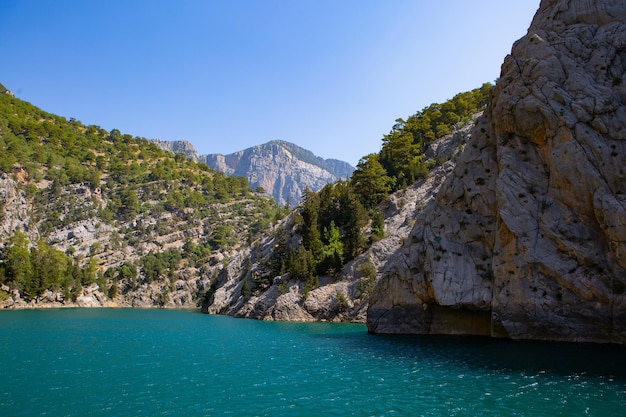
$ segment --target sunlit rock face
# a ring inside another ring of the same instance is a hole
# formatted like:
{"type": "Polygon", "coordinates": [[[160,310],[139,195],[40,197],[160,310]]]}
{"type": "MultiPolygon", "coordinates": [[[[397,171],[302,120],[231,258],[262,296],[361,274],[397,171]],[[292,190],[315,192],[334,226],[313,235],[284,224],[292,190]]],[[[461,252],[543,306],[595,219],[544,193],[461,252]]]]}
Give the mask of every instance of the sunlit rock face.
{"type": "Polygon", "coordinates": [[[526,36],[514,43],[511,54],[506,57],[488,109],[479,120],[453,171],[446,179],[437,196],[422,211],[405,245],[388,260],[370,302],[367,323],[371,333],[475,334],[522,339],[626,343],[626,135],[626,2],[615,0],[543,0],[526,36]]]}
{"type": "Polygon", "coordinates": [[[212,154],[201,157],[210,167],[228,175],[246,177],[252,188],[261,187],[280,204],[294,206],[300,201],[305,189],[318,191],[326,185],[349,177],[355,169],[347,163],[333,159],[325,159],[316,156],[311,152],[291,143],[277,140],[226,155],[212,154]]]}

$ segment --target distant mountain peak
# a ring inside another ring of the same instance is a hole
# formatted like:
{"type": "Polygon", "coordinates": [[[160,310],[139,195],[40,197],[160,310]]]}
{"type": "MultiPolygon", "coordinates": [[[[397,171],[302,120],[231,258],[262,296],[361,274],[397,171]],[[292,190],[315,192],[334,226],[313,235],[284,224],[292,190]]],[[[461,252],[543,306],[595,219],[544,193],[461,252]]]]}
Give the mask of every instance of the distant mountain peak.
{"type": "Polygon", "coordinates": [[[283,140],[272,140],[268,142],[225,155],[220,153],[205,155],[199,155],[189,141],[170,141],[154,140],[156,144],[162,148],[174,153],[184,153],[187,157],[197,161],[205,162],[211,168],[232,176],[241,176],[247,178],[252,188],[261,187],[280,204],[297,204],[306,188],[316,192],[326,184],[350,177],[355,168],[346,162],[335,159],[325,159],[316,155],[312,152],[293,143],[283,140]]]}

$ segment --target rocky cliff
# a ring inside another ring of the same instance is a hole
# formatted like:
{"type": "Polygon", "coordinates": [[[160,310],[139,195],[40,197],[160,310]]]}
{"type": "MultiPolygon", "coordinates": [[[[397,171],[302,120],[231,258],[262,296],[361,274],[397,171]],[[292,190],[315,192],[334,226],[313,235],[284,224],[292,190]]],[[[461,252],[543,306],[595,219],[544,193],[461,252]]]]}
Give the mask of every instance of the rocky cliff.
{"type": "Polygon", "coordinates": [[[187,158],[191,159],[197,162],[202,160],[202,158],[197,152],[191,142],[184,140],[169,141],[165,140],[155,139],[151,141],[161,148],[174,154],[180,153],[184,154],[187,158]]]}
{"type": "Polygon", "coordinates": [[[252,188],[261,187],[280,204],[285,205],[288,201],[293,206],[299,202],[304,190],[308,188],[313,191],[318,191],[325,185],[350,176],[355,169],[347,163],[332,159],[326,160],[316,156],[312,153],[291,143],[283,141],[273,141],[227,155],[215,154],[207,155],[201,158],[212,168],[229,175],[242,176],[248,179],[252,188]]]}
{"type": "Polygon", "coordinates": [[[626,2],[615,0],[543,0],[526,36],[514,44],[511,54],[506,57],[488,109],[478,122],[452,173],[447,177],[438,194],[424,208],[404,245],[388,259],[370,301],[367,322],[370,333],[471,334],[524,339],[626,343],[626,128],[626,2]]]}
{"type": "MultiPolygon", "coordinates": [[[[183,253],[182,248],[187,241],[200,241],[206,233],[201,225],[179,221],[177,213],[163,213],[157,216],[144,215],[131,221],[108,224],[96,215],[76,220],[70,220],[46,232],[46,240],[54,249],[71,254],[75,261],[95,259],[100,277],[107,269],[114,270],[124,264],[139,265],[141,258],[148,254],[159,253],[171,247],[183,253]],[[123,237],[124,231],[143,223],[147,226],[166,223],[172,226],[165,234],[149,233],[130,242],[123,237]]],[[[154,280],[147,281],[140,276],[124,279],[119,276],[107,279],[104,284],[93,283],[81,286],[71,298],[63,294],[63,289],[58,286],[52,290],[46,290],[35,296],[28,296],[14,283],[0,284],[0,308],[116,307],[148,307],[193,308],[198,306],[203,292],[210,283],[211,274],[216,274],[223,267],[222,262],[229,252],[216,252],[198,268],[193,265],[182,265],[169,280],[154,280]],[[114,296],[107,290],[114,282],[119,291],[114,296]]],[[[58,197],[51,199],[47,205],[38,206],[29,199],[18,183],[9,175],[0,172],[0,254],[6,248],[9,237],[16,232],[23,233],[33,247],[42,236],[42,223],[37,221],[45,212],[49,216],[71,217],[73,208],[89,214],[95,206],[105,206],[110,203],[108,198],[82,184],[65,186],[58,197]]],[[[13,175],[20,176],[20,170],[16,169],[13,175]]],[[[227,206],[223,211],[232,216],[227,206]]]]}

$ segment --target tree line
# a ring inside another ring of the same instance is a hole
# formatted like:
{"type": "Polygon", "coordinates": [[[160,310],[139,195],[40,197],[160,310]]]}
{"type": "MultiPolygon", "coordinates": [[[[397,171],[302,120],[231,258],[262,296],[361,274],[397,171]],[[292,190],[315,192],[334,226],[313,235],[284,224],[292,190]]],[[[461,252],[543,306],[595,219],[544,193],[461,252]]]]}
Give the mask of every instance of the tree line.
{"type": "MultiPolygon", "coordinates": [[[[88,260],[85,264],[81,264],[64,253],[51,247],[43,240],[39,240],[36,245],[29,248],[30,244],[26,236],[21,232],[17,232],[7,240],[3,262],[0,262],[0,283],[7,285],[12,289],[17,289],[25,297],[33,299],[47,291],[61,292],[66,300],[75,300],[81,293],[83,286],[95,283],[97,278],[96,270],[97,264],[93,258],[88,260]]],[[[104,285],[101,281],[99,285],[104,285]]]]}

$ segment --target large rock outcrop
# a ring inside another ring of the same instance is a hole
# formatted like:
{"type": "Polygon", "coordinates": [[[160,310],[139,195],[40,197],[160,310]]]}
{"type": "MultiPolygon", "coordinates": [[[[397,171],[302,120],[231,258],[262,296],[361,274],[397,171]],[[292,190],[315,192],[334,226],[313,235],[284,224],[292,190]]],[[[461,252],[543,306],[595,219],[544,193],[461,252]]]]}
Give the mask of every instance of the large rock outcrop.
{"type": "Polygon", "coordinates": [[[620,0],[543,0],[526,36],[516,42],[506,58],[488,110],[479,121],[452,174],[448,176],[436,197],[425,206],[404,246],[389,259],[370,301],[367,323],[371,333],[474,334],[523,339],[626,343],[626,105],[626,3],[620,0]]]}

